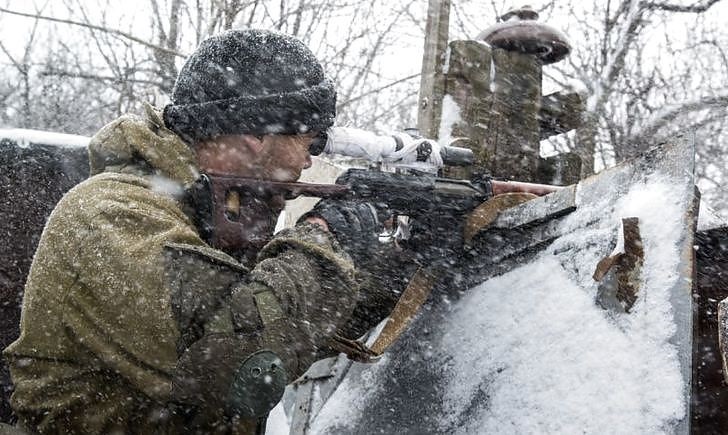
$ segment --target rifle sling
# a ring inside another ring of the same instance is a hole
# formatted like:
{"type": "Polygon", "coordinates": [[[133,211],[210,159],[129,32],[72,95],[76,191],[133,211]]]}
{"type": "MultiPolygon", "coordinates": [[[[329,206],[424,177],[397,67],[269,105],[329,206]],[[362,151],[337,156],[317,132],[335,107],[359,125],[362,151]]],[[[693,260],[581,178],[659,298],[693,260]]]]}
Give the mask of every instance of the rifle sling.
{"type": "Polygon", "coordinates": [[[429,296],[436,282],[436,276],[430,269],[420,268],[413,276],[399,299],[386,324],[370,347],[361,342],[344,338],[337,334],[333,338],[331,347],[338,351],[345,353],[352,360],[368,363],[376,362],[389,347],[403,332],[429,296]]]}

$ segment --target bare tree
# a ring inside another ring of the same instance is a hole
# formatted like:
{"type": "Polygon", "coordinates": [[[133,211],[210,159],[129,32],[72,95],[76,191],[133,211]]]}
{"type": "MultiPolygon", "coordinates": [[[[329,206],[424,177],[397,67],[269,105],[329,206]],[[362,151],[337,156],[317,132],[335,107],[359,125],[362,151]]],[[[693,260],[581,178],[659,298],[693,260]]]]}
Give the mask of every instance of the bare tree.
{"type": "MultiPolygon", "coordinates": [[[[147,0],[146,7],[134,12],[104,12],[105,3],[92,0],[65,0],[42,9],[22,10],[0,7],[0,19],[26,20],[28,27],[25,55],[14,54],[0,45],[0,54],[12,68],[1,73],[19,85],[0,90],[2,100],[16,124],[31,127],[64,126],[65,131],[89,133],[93,128],[76,128],[66,120],[75,118],[68,111],[94,106],[99,116],[84,113],[84,120],[111,119],[122,112],[138,110],[142,100],[163,106],[186,54],[206,37],[229,28],[268,28],[298,36],[315,51],[338,86],[339,123],[378,130],[396,129],[415,125],[417,88],[424,33],[426,4],[413,0],[280,0],[274,1],[248,0],[147,0]],[[45,89],[48,101],[56,100],[57,123],[45,116],[42,124],[34,123],[32,112],[41,113],[21,101],[31,101],[32,89],[45,89]],[[74,89],[82,90],[71,104],[61,104],[74,89]],[[34,47],[41,38],[47,51],[34,47]]],[[[587,175],[596,166],[606,166],[629,157],[682,129],[696,132],[701,177],[715,187],[723,182],[722,161],[726,103],[728,99],[728,58],[724,50],[728,35],[715,10],[726,7],[725,0],[691,1],[595,0],[584,2],[545,1],[536,6],[543,21],[565,30],[575,48],[568,59],[544,69],[546,82],[582,89],[588,100],[583,126],[574,134],[552,141],[555,148],[580,152],[587,175]]],[[[474,1],[453,2],[451,39],[473,38],[511,6],[507,0],[474,1]]]]}
{"type": "MultiPolygon", "coordinates": [[[[549,144],[560,151],[577,151],[582,156],[584,175],[592,173],[595,168],[609,166],[632,156],[679,133],[686,133],[695,137],[700,184],[711,201],[728,211],[728,200],[720,188],[727,178],[726,138],[728,91],[728,58],[724,48],[728,39],[728,31],[721,19],[728,6],[724,0],[671,1],[615,0],[595,0],[579,2],[544,1],[538,7],[542,21],[559,28],[567,34],[573,46],[572,54],[565,61],[543,68],[547,85],[575,88],[583,93],[587,101],[582,127],[573,134],[556,138],[549,144]]],[[[476,5],[470,2],[455,2],[453,24],[455,37],[471,37],[491,23],[510,6],[509,2],[492,0],[476,5]]]]}
{"type": "Polygon", "coordinates": [[[592,34],[598,39],[598,50],[580,50],[577,56],[572,56],[567,68],[561,68],[560,73],[569,80],[578,80],[589,92],[584,125],[576,134],[576,147],[580,149],[587,168],[592,168],[595,152],[611,150],[614,160],[620,161],[659,141],[664,128],[675,124],[676,118],[688,116],[696,122],[695,127],[701,122],[692,115],[719,104],[725,91],[719,83],[724,82],[727,73],[725,59],[694,44],[698,41],[720,37],[718,30],[701,15],[719,2],[713,1],[683,7],[667,3],[644,2],[635,0],[623,0],[619,2],[607,1],[601,13],[604,18],[587,20],[584,24],[593,27],[592,34]],[[692,31],[674,38],[668,30],[672,28],[689,25],[692,31]],[[653,36],[657,30],[660,36],[657,41],[653,36]],[[693,16],[675,16],[685,14],[693,16]]]}
{"type": "MultiPolygon", "coordinates": [[[[137,110],[140,103],[151,98],[155,104],[163,104],[169,94],[186,52],[190,53],[202,39],[226,29],[251,27],[271,29],[298,36],[314,50],[339,88],[338,103],[341,123],[376,129],[391,129],[414,125],[415,104],[418,64],[411,62],[404,66],[392,61],[400,48],[421,51],[425,7],[415,0],[357,2],[349,0],[281,0],[276,2],[253,0],[224,0],[209,2],[197,0],[148,0],[148,8],[133,15],[112,15],[104,12],[105,2],[86,0],[64,0],[63,5],[45,13],[0,8],[0,18],[9,16],[63,29],[47,36],[54,52],[64,53],[65,62],[49,62],[39,59],[38,66],[43,76],[87,81],[105,85],[110,90],[97,97],[108,107],[110,96],[114,101],[109,119],[123,112],[137,110]],[[143,30],[138,21],[150,24],[143,30]],[[90,47],[92,56],[85,56],[90,47]]],[[[95,96],[85,94],[84,98],[94,100],[95,96]]],[[[99,101],[90,105],[102,105],[99,101]]]]}
{"type": "Polygon", "coordinates": [[[728,36],[717,9],[727,7],[724,1],[716,0],[691,2],[687,4],[672,2],[652,2],[633,0],[582,3],[583,9],[557,7],[554,12],[568,16],[566,28],[570,35],[580,35],[575,41],[575,51],[566,63],[555,65],[550,76],[565,84],[573,84],[588,91],[587,107],[582,126],[566,145],[581,154],[586,175],[594,168],[595,158],[600,166],[606,166],[633,156],[658,143],[670,140],[673,135],[681,133],[695,138],[699,183],[710,202],[726,212],[728,204],[722,185],[726,179],[726,128],[728,121],[725,108],[728,101],[728,60],[724,49],[728,36]]]}
{"type": "MultiPolygon", "coordinates": [[[[6,45],[0,40],[0,49],[6,56],[12,66],[17,73],[19,102],[17,112],[19,112],[17,117],[19,126],[26,128],[32,125],[33,121],[32,102],[32,83],[34,70],[34,66],[32,62],[33,53],[37,35],[39,20],[35,19],[33,22],[23,47],[23,52],[21,56],[15,56],[11,53],[6,45]]],[[[5,99],[6,100],[13,94],[10,91],[5,99]]]]}

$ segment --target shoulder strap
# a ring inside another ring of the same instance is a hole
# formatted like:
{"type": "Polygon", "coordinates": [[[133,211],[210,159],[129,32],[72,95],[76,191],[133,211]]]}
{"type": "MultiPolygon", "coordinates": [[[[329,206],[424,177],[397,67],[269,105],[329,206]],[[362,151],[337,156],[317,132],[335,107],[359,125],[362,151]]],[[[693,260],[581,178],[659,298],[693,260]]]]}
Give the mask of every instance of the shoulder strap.
{"type": "Polygon", "coordinates": [[[436,276],[430,269],[420,268],[413,276],[389,317],[384,327],[373,343],[369,346],[357,340],[349,340],[335,333],[330,347],[345,354],[351,359],[359,362],[370,363],[376,362],[381,356],[396,340],[406,328],[429,296],[436,282],[436,276]]]}

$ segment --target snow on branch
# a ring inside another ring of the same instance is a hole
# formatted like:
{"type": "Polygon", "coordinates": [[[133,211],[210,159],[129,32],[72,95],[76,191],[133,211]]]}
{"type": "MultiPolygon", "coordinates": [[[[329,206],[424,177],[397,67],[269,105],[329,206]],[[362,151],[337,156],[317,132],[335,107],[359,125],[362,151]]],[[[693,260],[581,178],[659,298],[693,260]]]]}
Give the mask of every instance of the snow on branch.
{"type": "Polygon", "coordinates": [[[636,30],[640,24],[641,14],[642,9],[638,7],[638,2],[630,3],[630,7],[626,14],[624,22],[619,30],[616,46],[612,51],[611,55],[607,60],[601,74],[602,79],[599,83],[592,97],[587,100],[587,110],[592,111],[598,110],[609,97],[608,88],[622,71],[628,50],[637,36],[636,30]]]}
{"type": "Polygon", "coordinates": [[[728,103],[728,88],[718,93],[708,96],[699,97],[691,100],[687,100],[676,104],[667,105],[660,110],[654,113],[643,124],[640,129],[631,136],[638,139],[649,137],[655,134],[662,128],[666,126],[682,114],[708,109],[724,109],[728,103]]]}
{"type": "Polygon", "coordinates": [[[700,2],[690,5],[681,5],[665,2],[659,2],[645,1],[641,2],[641,6],[646,9],[668,11],[668,12],[689,13],[702,13],[706,11],[722,0],[708,0],[704,2],[700,2]]]}

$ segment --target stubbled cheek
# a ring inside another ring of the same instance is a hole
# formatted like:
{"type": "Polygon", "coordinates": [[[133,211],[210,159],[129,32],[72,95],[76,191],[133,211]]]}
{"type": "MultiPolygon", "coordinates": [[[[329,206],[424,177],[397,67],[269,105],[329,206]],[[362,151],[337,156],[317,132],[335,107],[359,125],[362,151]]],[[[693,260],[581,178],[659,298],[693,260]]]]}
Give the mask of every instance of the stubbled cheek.
{"type": "Polygon", "coordinates": [[[299,175],[296,171],[285,169],[280,168],[273,171],[272,174],[273,179],[280,181],[294,181],[298,179],[299,175]]]}

